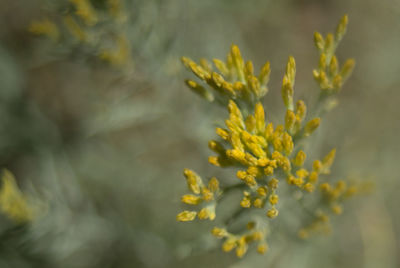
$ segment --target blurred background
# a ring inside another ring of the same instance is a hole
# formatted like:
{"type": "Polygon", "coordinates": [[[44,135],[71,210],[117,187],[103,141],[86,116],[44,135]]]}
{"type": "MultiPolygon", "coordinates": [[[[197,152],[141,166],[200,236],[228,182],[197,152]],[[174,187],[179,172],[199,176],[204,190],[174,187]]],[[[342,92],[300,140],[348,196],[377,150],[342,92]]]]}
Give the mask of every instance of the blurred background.
{"type": "MultiPolygon", "coordinates": [[[[368,267],[373,268],[400,267],[399,155],[400,115],[398,108],[400,97],[400,0],[219,0],[134,0],[123,2],[121,19],[99,15],[101,22],[89,28],[91,39],[83,44],[64,32],[56,39],[35,35],[29,28],[32,22],[47,18],[59,25],[71,9],[71,2],[60,0],[0,0],[0,166],[14,172],[21,191],[47,205],[46,213],[27,226],[17,226],[3,215],[0,219],[0,267],[297,267],[368,267]],[[332,147],[337,147],[337,159],[333,168],[337,176],[352,176],[376,181],[375,193],[358,198],[347,204],[343,215],[335,220],[333,235],[300,242],[278,236],[270,242],[271,251],[263,257],[252,250],[241,260],[220,250],[220,243],[208,233],[214,223],[206,222],[177,223],[174,216],[183,209],[179,198],[187,191],[182,169],[188,167],[204,175],[227,174],[206,163],[209,152],[206,141],[214,137],[215,122],[226,117],[225,110],[205,102],[187,89],[182,80],[191,76],[180,63],[181,55],[197,59],[225,58],[231,44],[235,43],[241,48],[244,58],[253,60],[256,71],[269,59],[272,69],[269,92],[265,100],[268,117],[275,122],[283,119],[284,109],[280,95],[280,85],[288,55],[294,55],[297,65],[295,96],[311,104],[319,92],[311,74],[318,62],[318,54],[313,43],[313,31],[325,33],[334,30],[339,19],[346,13],[350,16],[348,31],[337,52],[340,61],[353,56],[357,63],[355,71],[341,92],[339,106],[325,117],[311,147],[316,157],[332,147]],[[122,56],[109,64],[99,59],[99,50],[114,46],[116,32],[125,38],[122,56]]],[[[97,0],[91,2],[101,15],[106,1],[97,0]]]]}

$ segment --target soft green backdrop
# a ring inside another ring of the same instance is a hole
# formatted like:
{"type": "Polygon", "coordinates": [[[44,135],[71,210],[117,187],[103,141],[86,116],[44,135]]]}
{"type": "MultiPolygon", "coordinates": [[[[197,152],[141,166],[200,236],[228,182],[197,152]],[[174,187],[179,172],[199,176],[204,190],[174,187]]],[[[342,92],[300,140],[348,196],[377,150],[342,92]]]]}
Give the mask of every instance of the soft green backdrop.
{"type": "Polygon", "coordinates": [[[134,68],[133,72],[121,72],[63,52],[69,48],[31,35],[26,30],[31,21],[50,14],[48,6],[56,5],[58,1],[20,0],[0,0],[0,164],[14,172],[23,191],[48,203],[50,208],[45,216],[28,227],[15,229],[5,217],[1,218],[0,267],[304,267],[347,267],[392,268],[400,266],[399,157],[400,114],[399,110],[400,92],[400,2],[396,0],[219,0],[157,0],[127,1],[126,11],[132,17],[127,31],[131,40],[134,68]],[[340,17],[346,13],[350,16],[348,33],[338,50],[339,61],[352,56],[357,62],[355,72],[340,94],[340,105],[325,118],[312,146],[316,155],[333,146],[337,147],[337,161],[333,167],[340,176],[348,175],[375,180],[377,190],[372,195],[355,200],[345,208],[345,213],[335,221],[333,235],[301,244],[290,241],[270,241],[271,252],[264,257],[251,252],[240,262],[234,255],[221,252],[217,241],[209,237],[210,222],[177,223],[174,216],[183,208],[179,201],[186,188],[182,173],[183,167],[190,167],[202,174],[221,173],[207,163],[207,141],[214,136],[214,122],[226,116],[224,110],[212,107],[186,89],[182,80],[190,75],[181,65],[179,58],[184,55],[194,58],[224,58],[232,42],[238,44],[245,58],[252,59],[257,69],[267,60],[271,60],[272,72],[269,93],[265,101],[268,108],[267,115],[275,119],[282,117],[283,107],[280,96],[280,85],[288,55],[293,55],[297,61],[296,96],[312,101],[318,90],[311,73],[318,60],[312,37],[315,30],[325,33],[333,30],[340,17]]]}

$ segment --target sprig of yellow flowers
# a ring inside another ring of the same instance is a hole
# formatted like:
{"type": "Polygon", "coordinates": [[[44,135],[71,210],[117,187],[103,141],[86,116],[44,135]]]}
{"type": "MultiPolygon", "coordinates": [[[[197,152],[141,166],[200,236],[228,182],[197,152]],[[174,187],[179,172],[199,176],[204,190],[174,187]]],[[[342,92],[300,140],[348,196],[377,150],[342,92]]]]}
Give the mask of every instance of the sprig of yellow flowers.
{"type": "Polygon", "coordinates": [[[7,170],[3,170],[2,175],[0,193],[0,211],[4,214],[10,219],[17,223],[24,223],[32,221],[36,217],[36,213],[35,208],[30,199],[20,191],[16,183],[16,181],[12,173],[7,170]]]}
{"type": "MultiPolygon", "coordinates": [[[[215,71],[207,60],[201,59],[199,64],[186,57],[182,57],[183,64],[210,88],[190,79],[186,80],[186,85],[193,91],[208,101],[228,106],[229,117],[225,122],[227,128],[215,128],[219,139],[209,141],[209,147],[215,154],[209,157],[208,162],[215,166],[224,168],[229,167],[237,169],[236,175],[240,182],[235,186],[220,187],[218,178],[212,177],[206,187],[199,175],[185,168],[184,174],[190,191],[195,195],[185,195],[181,198],[183,203],[194,206],[201,206],[200,211],[185,210],[177,215],[177,221],[191,221],[196,218],[213,220],[216,216],[215,211],[218,201],[232,189],[236,188],[243,189],[243,197],[239,202],[241,211],[247,209],[264,210],[268,219],[275,219],[279,213],[279,185],[284,181],[294,191],[303,192],[301,199],[314,192],[318,199],[317,208],[312,208],[313,218],[309,224],[298,231],[300,238],[306,238],[312,233],[329,227],[329,213],[338,214],[342,212],[341,201],[355,193],[358,186],[347,187],[345,181],[340,181],[334,186],[327,182],[320,183],[320,175],[328,175],[335,158],[336,150],[332,149],[322,160],[314,160],[308,169],[306,163],[306,153],[298,147],[299,141],[310,136],[319,126],[321,121],[320,116],[307,119],[307,106],[303,100],[295,101],[294,90],[296,71],[296,65],[294,57],[289,57],[282,83],[281,94],[286,111],[283,123],[276,126],[266,118],[264,108],[261,101],[268,91],[267,85],[270,77],[270,62],[265,63],[260,72],[255,76],[252,61],[245,62],[237,45],[232,45],[225,62],[214,58],[215,71]]],[[[345,34],[348,20],[346,14],[340,21],[335,33],[328,33],[325,39],[320,33],[315,33],[315,44],[320,54],[319,67],[312,72],[320,88],[320,103],[326,111],[332,103],[325,100],[334,98],[350,75],[354,66],[354,59],[348,59],[340,69],[335,50],[345,34]]],[[[216,227],[211,231],[214,236],[225,239],[222,248],[225,252],[236,249],[236,256],[242,257],[252,242],[258,242],[257,251],[262,254],[269,248],[266,241],[269,225],[258,221],[249,221],[245,232],[236,234],[229,232],[229,220],[225,227],[216,227]]]]}
{"type": "Polygon", "coordinates": [[[32,21],[28,28],[30,32],[36,35],[48,37],[54,41],[68,45],[66,40],[74,40],[74,45],[88,51],[98,58],[112,65],[119,66],[125,66],[131,63],[131,51],[130,43],[125,32],[121,30],[123,25],[127,19],[127,15],[124,11],[123,0],[109,0],[105,1],[106,6],[105,10],[93,6],[90,0],[69,0],[68,10],[61,15],[61,21],[57,21],[57,15],[53,21],[48,18],[32,21]],[[107,23],[108,27],[104,27],[107,23]]]}

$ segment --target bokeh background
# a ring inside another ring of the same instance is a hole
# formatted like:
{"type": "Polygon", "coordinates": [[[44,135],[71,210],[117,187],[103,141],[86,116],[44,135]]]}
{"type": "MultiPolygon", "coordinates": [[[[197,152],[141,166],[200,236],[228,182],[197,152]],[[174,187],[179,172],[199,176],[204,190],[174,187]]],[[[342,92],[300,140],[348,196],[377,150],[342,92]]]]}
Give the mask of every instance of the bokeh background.
{"type": "Polygon", "coordinates": [[[133,66],[126,68],[105,65],[88,57],[89,51],[71,46],[67,41],[57,42],[35,36],[27,31],[30,23],[45,16],[57,19],[64,11],[54,7],[66,5],[69,1],[13,0],[0,0],[0,165],[14,172],[21,190],[49,205],[46,214],[28,226],[18,227],[1,215],[0,228],[0,267],[303,267],[350,267],[389,268],[400,267],[400,177],[399,153],[400,115],[398,108],[400,97],[400,0],[201,0],[126,0],[124,10],[130,16],[124,27],[130,43],[133,66]],[[280,85],[288,55],[293,55],[297,61],[296,95],[312,103],[318,91],[311,72],[318,62],[318,56],[313,44],[313,32],[317,30],[323,33],[333,30],[340,17],[347,12],[349,16],[348,33],[338,49],[339,61],[353,56],[357,63],[354,73],[340,94],[339,106],[325,117],[320,130],[313,138],[312,148],[316,155],[331,147],[337,146],[337,160],[333,168],[339,176],[351,176],[375,181],[375,191],[368,196],[356,199],[345,206],[345,213],[335,221],[333,235],[301,243],[279,237],[270,242],[271,252],[264,256],[251,252],[242,260],[221,251],[218,242],[209,236],[210,222],[176,223],[175,216],[182,208],[179,197],[187,191],[182,170],[188,166],[202,174],[226,174],[209,166],[207,141],[214,136],[214,123],[227,115],[225,111],[207,103],[185,88],[183,79],[192,75],[182,68],[179,58],[185,55],[197,60],[201,58],[224,58],[232,42],[239,45],[245,58],[252,59],[257,70],[267,60],[271,61],[272,72],[268,95],[265,100],[267,115],[274,120],[282,119],[283,111],[280,95],[280,85]]]}

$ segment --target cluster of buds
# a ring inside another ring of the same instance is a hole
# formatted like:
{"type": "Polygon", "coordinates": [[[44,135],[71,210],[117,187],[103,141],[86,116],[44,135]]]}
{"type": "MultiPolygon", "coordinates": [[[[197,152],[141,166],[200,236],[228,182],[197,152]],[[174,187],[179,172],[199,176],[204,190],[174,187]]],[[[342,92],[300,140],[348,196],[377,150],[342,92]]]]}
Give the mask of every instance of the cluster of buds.
{"type": "Polygon", "coordinates": [[[10,219],[17,223],[24,223],[32,221],[36,217],[36,212],[31,200],[30,200],[20,191],[18,187],[15,179],[12,173],[7,170],[3,170],[2,179],[2,186],[0,190],[0,211],[4,214],[10,219]]]}
{"type": "Polygon", "coordinates": [[[187,57],[182,57],[183,64],[195,74],[200,79],[206,83],[212,90],[212,92],[193,80],[186,80],[187,86],[201,96],[209,101],[216,100],[224,105],[230,100],[234,100],[246,104],[250,107],[265,95],[268,91],[267,85],[269,80],[270,72],[270,63],[266,62],[257,76],[254,73],[253,63],[250,61],[244,62],[239,49],[236,45],[232,45],[225,62],[218,59],[213,60],[216,70],[214,71],[212,65],[205,59],[201,59],[198,65],[187,57]]]}
{"type": "Polygon", "coordinates": [[[105,9],[93,6],[90,0],[69,0],[68,6],[62,9],[68,10],[60,15],[61,20],[54,16],[54,21],[48,18],[32,21],[29,27],[29,31],[36,35],[45,36],[56,42],[61,42],[66,46],[74,46],[89,52],[94,56],[110,64],[120,66],[130,63],[131,55],[130,43],[125,32],[122,29],[127,20],[127,15],[124,11],[122,0],[107,0],[105,9]],[[97,25],[111,24],[109,27],[97,27],[97,25]]]}
{"type": "Polygon", "coordinates": [[[216,203],[218,198],[221,194],[221,191],[219,186],[219,182],[217,178],[213,177],[208,181],[208,186],[204,185],[202,178],[192,170],[186,169],[184,171],[184,176],[186,177],[188,189],[193,193],[182,196],[181,201],[186,204],[191,205],[201,205],[202,207],[199,212],[195,211],[190,211],[186,210],[182,212],[177,215],[177,221],[192,221],[197,217],[202,220],[208,219],[210,220],[214,220],[216,215],[215,214],[216,203]]]}
{"type": "MultiPolygon", "coordinates": [[[[321,120],[319,116],[307,118],[307,106],[303,100],[295,101],[294,90],[296,71],[296,63],[294,57],[289,57],[282,83],[281,93],[286,112],[282,123],[275,126],[266,116],[261,99],[267,92],[267,84],[270,73],[269,63],[265,64],[258,77],[253,75],[253,65],[250,60],[245,63],[237,46],[233,45],[225,63],[219,60],[214,60],[215,67],[220,73],[212,71],[212,66],[203,58],[198,64],[187,58],[182,59],[185,66],[213,90],[209,90],[193,80],[185,80],[190,89],[209,101],[217,100],[228,108],[229,117],[225,122],[226,128],[219,127],[215,129],[219,139],[209,141],[209,148],[216,154],[209,157],[208,162],[217,167],[236,169],[236,176],[239,180],[238,187],[228,186],[219,188],[216,178],[212,178],[206,188],[199,176],[190,170],[184,172],[189,188],[194,195],[183,195],[182,202],[191,205],[205,204],[200,211],[185,211],[177,215],[177,220],[182,221],[194,220],[197,214],[199,219],[215,219],[215,207],[220,196],[224,196],[232,189],[243,189],[243,197],[239,201],[239,211],[250,211],[258,219],[257,211],[263,210],[267,219],[275,219],[283,208],[280,201],[285,199],[278,195],[278,190],[286,186],[286,193],[299,193],[295,199],[303,205],[298,209],[307,209],[315,214],[310,224],[308,219],[305,227],[300,227],[299,236],[305,238],[311,234],[330,229],[328,213],[340,215],[342,208],[339,202],[353,194],[355,188],[347,187],[343,181],[339,181],[335,188],[319,177],[329,175],[335,158],[336,150],[332,149],[322,160],[315,160],[307,165],[306,154],[302,149],[300,141],[309,137],[319,127],[321,120]],[[314,196],[316,206],[309,208],[303,208],[304,199],[311,198],[314,196]]],[[[339,81],[341,86],[351,71],[352,60],[348,61],[340,71],[334,54],[336,47],[346,31],[347,15],[340,22],[335,35],[328,34],[326,40],[319,38],[320,34],[316,34],[316,44],[323,60],[329,67],[320,63],[320,69],[314,72],[315,77],[317,72],[322,94],[338,92],[339,81]],[[325,76],[326,81],[320,79],[325,76]]],[[[250,243],[259,242],[257,252],[264,253],[267,248],[266,239],[267,228],[252,224],[248,224],[246,232],[230,233],[230,219],[224,228],[216,227],[211,231],[214,236],[225,239],[222,247],[224,251],[236,250],[236,256],[241,257],[245,254],[250,243]]],[[[265,220],[264,226],[270,220],[265,220]]],[[[286,198],[293,198],[294,194],[286,198]]]]}
{"type": "Polygon", "coordinates": [[[267,229],[260,224],[253,222],[248,222],[246,226],[246,231],[239,235],[234,234],[230,233],[224,228],[214,227],[211,232],[213,236],[224,239],[222,246],[222,251],[229,252],[235,249],[236,254],[240,259],[247,252],[248,248],[251,243],[257,243],[257,253],[264,254],[268,249],[268,245],[266,240],[267,236],[267,229]]]}
{"type": "Polygon", "coordinates": [[[336,49],[346,32],[348,17],[344,15],[337,27],[335,34],[331,33],[328,33],[325,38],[318,32],[315,32],[314,37],[314,41],[320,55],[318,69],[313,70],[313,74],[314,78],[317,82],[322,90],[328,93],[334,93],[340,91],[344,82],[346,81],[353,71],[355,63],[354,59],[347,59],[341,68],[339,67],[339,63],[335,53],[336,49]]]}

